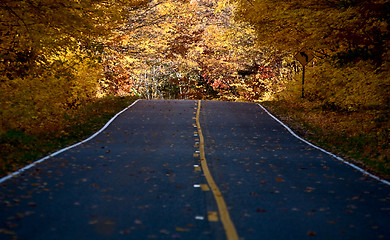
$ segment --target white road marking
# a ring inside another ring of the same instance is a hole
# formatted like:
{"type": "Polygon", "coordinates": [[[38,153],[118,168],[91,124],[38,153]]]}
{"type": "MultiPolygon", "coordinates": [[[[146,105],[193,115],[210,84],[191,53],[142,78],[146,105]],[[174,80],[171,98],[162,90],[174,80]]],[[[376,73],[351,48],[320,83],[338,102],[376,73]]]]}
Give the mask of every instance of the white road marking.
{"type": "Polygon", "coordinates": [[[88,138],[82,141],[68,147],[62,149],[49,155],[34,162],[29,165],[14,172],[0,179],[0,183],[2,183],[11,178],[14,177],[27,170],[46,160],[51,158],[61,153],[73,148],[89,141],[105,130],[117,117],[125,111],[127,110],[137,103],[140,100],[136,100],[136,101],[118,113],[112,118],[97,132],[88,138]]]}
{"type": "Polygon", "coordinates": [[[331,156],[349,166],[372,178],[381,182],[389,186],[390,186],[390,182],[380,178],[366,171],[351,163],[346,161],[342,158],[319,147],[315,145],[300,137],[296,134],[287,126],[277,118],[270,113],[267,109],[260,104],[258,104],[266,113],[279,123],[286,129],[295,137],[305,143],[331,156]]]}

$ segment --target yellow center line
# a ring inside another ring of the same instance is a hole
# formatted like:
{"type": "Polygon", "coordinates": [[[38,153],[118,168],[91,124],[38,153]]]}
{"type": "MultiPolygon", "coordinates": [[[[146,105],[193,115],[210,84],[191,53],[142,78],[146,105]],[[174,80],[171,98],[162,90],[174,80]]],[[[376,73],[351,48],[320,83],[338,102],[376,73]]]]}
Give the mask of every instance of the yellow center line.
{"type": "Polygon", "coordinates": [[[230,217],[226,204],[220,191],[213,178],[207,165],[207,162],[205,157],[204,144],[204,139],[201,128],[199,118],[201,105],[201,101],[199,99],[198,106],[196,116],[196,122],[198,131],[199,139],[199,150],[201,165],[207,182],[210,187],[215,199],[217,204],[220,217],[228,240],[238,240],[239,238],[237,232],[233,223],[230,217]]]}

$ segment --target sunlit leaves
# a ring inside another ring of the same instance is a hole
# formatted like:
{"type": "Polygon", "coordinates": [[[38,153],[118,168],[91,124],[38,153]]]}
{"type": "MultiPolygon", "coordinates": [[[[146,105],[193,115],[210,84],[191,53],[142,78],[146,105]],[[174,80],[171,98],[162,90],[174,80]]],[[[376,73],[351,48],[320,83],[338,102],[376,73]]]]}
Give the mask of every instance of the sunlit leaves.
{"type": "Polygon", "coordinates": [[[170,97],[178,97],[184,94],[188,97],[198,97],[207,93],[217,98],[217,95],[230,94],[234,82],[237,77],[237,69],[242,68],[244,64],[248,64],[261,53],[256,49],[254,31],[249,25],[236,23],[233,18],[234,7],[226,1],[182,1],[178,2],[166,1],[153,1],[143,8],[131,9],[129,13],[129,21],[118,32],[118,36],[112,39],[110,46],[110,54],[115,57],[106,58],[106,62],[113,74],[109,79],[115,83],[115,91],[119,92],[122,87],[128,86],[138,92],[143,92],[145,97],[161,97],[164,93],[170,97]],[[123,77],[127,79],[133,79],[129,84],[125,81],[118,81],[123,77]],[[177,86],[180,81],[183,86],[177,86]]]}
{"type": "Polygon", "coordinates": [[[0,134],[13,129],[21,130],[29,132],[38,132],[45,128],[50,129],[54,126],[58,126],[62,120],[62,114],[68,110],[76,108],[81,104],[95,97],[98,90],[97,83],[102,77],[102,67],[101,63],[105,40],[112,36],[112,30],[124,21],[125,4],[131,4],[133,8],[146,1],[116,1],[112,0],[101,2],[92,0],[82,1],[49,1],[45,0],[31,1],[20,1],[8,0],[0,2],[0,31],[1,35],[0,48],[0,98],[0,116],[2,120],[0,134]]]}
{"type": "Polygon", "coordinates": [[[383,58],[385,42],[389,40],[387,31],[385,27],[380,27],[387,25],[386,20],[389,6],[383,1],[314,1],[310,0],[276,1],[263,0],[251,3],[250,1],[235,1],[238,5],[238,13],[236,16],[238,19],[250,22],[255,27],[261,42],[275,46],[280,49],[291,50],[297,51],[303,46],[314,49],[320,52],[329,54],[333,52],[345,51],[345,50],[363,46],[367,47],[369,56],[372,60],[382,62],[383,58]]]}

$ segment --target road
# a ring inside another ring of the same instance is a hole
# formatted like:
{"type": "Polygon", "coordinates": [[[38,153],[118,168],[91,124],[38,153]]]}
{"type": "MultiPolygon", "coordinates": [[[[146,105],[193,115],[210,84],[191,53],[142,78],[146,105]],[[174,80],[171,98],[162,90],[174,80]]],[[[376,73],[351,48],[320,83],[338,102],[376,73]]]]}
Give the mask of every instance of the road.
{"type": "Polygon", "coordinates": [[[91,139],[56,155],[7,180],[3,180],[0,185],[0,239],[203,239],[257,239],[390,239],[390,186],[372,178],[296,138],[256,104],[206,101],[141,100],[119,115],[108,127],[91,139]]]}

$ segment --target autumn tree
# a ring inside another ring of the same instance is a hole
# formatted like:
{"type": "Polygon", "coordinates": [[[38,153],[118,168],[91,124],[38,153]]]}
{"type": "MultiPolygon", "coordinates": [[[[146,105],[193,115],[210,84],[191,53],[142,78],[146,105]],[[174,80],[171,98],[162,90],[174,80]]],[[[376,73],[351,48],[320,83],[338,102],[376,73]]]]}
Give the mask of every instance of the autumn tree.
{"type": "Polygon", "coordinates": [[[268,0],[254,1],[238,0],[234,1],[237,5],[236,18],[249,23],[255,27],[259,43],[264,46],[269,46],[287,52],[292,56],[303,47],[314,51],[317,61],[314,69],[310,71],[308,77],[313,80],[308,82],[308,97],[313,100],[322,101],[324,105],[332,108],[353,109],[370,105],[385,106],[389,99],[387,95],[389,83],[388,73],[389,67],[389,2],[384,0],[377,1],[371,0],[329,1],[298,0],[286,1],[272,1],[268,0]]]}
{"type": "Polygon", "coordinates": [[[11,129],[17,129],[25,131],[35,131],[46,130],[58,125],[62,118],[61,116],[67,109],[74,108],[96,95],[97,84],[102,75],[101,56],[103,49],[104,43],[112,34],[113,30],[123,23],[123,12],[130,6],[138,6],[146,1],[97,1],[93,0],[79,1],[70,0],[64,1],[49,1],[45,0],[27,1],[5,0],[0,2],[0,93],[2,97],[0,100],[1,134],[11,129]]]}
{"type": "Polygon", "coordinates": [[[141,8],[129,9],[128,20],[117,32],[117,36],[113,37],[108,47],[106,61],[106,73],[107,87],[116,93],[125,93],[124,89],[129,89],[146,97],[159,97],[163,96],[200,98],[204,97],[229,99],[248,98],[239,93],[254,89],[245,87],[247,82],[243,82],[237,71],[248,65],[258,64],[262,65],[267,64],[263,57],[264,52],[256,47],[254,29],[247,24],[236,22],[233,18],[235,7],[226,1],[179,1],[175,2],[159,0],[151,2],[141,8]],[[237,86],[237,82],[243,83],[237,86]]]}

